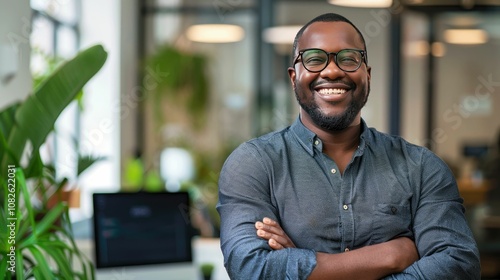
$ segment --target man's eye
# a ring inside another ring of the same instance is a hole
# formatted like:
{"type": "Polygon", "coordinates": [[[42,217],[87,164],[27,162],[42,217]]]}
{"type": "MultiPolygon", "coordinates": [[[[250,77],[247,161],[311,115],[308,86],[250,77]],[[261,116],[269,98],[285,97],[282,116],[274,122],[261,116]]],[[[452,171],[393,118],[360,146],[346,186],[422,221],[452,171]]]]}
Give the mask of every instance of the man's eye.
{"type": "Polygon", "coordinates": [[[357,59],[354,57],[342,57],[339,61],[339,63],[348,64],[354,63],[358,63],[358,59],[357,59]]]}
{"type": "Polygon", "coordinates": [[[321,64],[325,62],[325,59],[322,57],[310,57],[305,60],[305,62],[308,64],[321,64]]]}

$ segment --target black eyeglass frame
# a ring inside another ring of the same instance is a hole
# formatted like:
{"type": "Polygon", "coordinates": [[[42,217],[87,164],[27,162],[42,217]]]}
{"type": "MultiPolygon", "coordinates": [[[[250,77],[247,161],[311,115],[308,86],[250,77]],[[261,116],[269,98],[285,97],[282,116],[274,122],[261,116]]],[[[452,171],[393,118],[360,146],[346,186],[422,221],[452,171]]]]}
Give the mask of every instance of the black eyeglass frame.
{"type": "Polygon", "coordinates": [[[363,62],[367,65],[367,55],[366,51],[358,49],[343,49],[337,52],[328,52],[322,49],[316,48],[310,48],[308,49],[300,50],[297,56],[294,61],[293,65],[297,64],[299,57],[301,60],[301,62],[304,68],[308,71],[313,73],[317,73],[323,71],[330,63],[330,55],[334,55],[333,61],[338,68],[345,72],[354,72],[358,70],[363,62]],[[308,51],[311,50],[321,51],[327,54],[328,58],[327,62],[324,67],[320,70],[312,71],[307,68],[304,64],[304,60],[302,58],[302,54],[307,51],[308,51]],[[353,70],[345,70],[340,66],[339,65],[337,61],[337,54],[343,51],[355,51],[360,53],[361,55],[362,60],[359,64],[357,68],[353,70]]]}

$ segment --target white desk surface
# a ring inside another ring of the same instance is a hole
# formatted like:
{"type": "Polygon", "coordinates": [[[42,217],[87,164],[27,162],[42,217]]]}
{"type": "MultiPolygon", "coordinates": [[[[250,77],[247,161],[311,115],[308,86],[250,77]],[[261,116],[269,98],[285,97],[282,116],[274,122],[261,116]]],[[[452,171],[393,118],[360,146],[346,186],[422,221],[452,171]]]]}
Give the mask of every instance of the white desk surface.
{"type": "MultiPolygon", "coordinates": [[[[96,269],[96,279],[101,280],[140,280],[144,279],[153,280],[197,280],[202,279],[199,270],[199,265],[208,262],[215,264],[212,280],[230,280],[223,265],[223,258],[220,246],[219,239],[213,238],[193,238],[193,263],[187,263],[166,264],[158,265],[134,266],[114,268],[96,269]]],[[[77,239],[76,242],[81,251],[86,255],[93,260],[93,241],[88,239],[77,239]]]]}

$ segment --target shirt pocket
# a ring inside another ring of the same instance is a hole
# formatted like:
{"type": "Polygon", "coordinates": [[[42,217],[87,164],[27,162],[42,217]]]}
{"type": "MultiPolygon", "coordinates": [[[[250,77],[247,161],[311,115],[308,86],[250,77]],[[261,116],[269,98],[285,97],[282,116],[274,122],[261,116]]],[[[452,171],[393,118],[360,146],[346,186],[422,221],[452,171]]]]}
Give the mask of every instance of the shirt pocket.
{"type": "Polygon", "coordinates": [[[413,234],[411,230],[412,221],[410,205],[382,204],[378,204],[374,206],[374,218],[372,226],[372,244],[384,242],[402,236],[413,238],[413,234]]]}

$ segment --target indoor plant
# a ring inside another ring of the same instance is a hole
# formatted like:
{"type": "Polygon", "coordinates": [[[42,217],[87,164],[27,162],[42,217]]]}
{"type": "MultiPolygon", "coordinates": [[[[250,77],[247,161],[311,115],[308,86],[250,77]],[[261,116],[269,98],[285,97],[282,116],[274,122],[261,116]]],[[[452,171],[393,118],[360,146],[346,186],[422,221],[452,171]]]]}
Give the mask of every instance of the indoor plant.
{"type": "Polygon", "coordinates": [[[179,50],[180,49],[170,45],[163,45],[151,55],[146,58],[145,65],[143,72],[143,88],[147,90],[147,96],[151,99],[156,118],[161,126],[165,120],[162,113],[163,109],[161,106],[163,100],[167,100],[179,107],[185,108],[193,124],[198,127],[206,120],[207,105],[209,100],[209,84],[207,59],[203,54],[179,50]]]}
{"type": "MultiPolygon", "coordinates": [[[[167,44],[160,46],[145,59],[142,71],[142,87],[145,91],[145,100],[142,111],[144,115],[144,134],[138,135],[145,138],[137,143],[146,143],[139,147],[137,158],[128,159],[123,180],[127,187],[123,187],[123,191],[136,191],[140,189],[148,191],[165,189],[165,182],[161,182],[153,188],[148,187],[151,181],[157,182],[159,180],[148,180],[148,174],[153,173],[161,168],[158,156],[165,148],[180,148],[189,152],[193,159],[194,176],[188,181],[182,182],[181,189],[190,193],[193,205],[193,214],[199,214],[205,224],[210,224],[212,230],[200,231],[201,236],[217,237],[219,233],[219,217],[216,211],[218,171],[234,145],[208,145],[206,140],[212,137],[214,123],[208,121],[213,119],[214,107],[210,103],[215,97],[211,95],[210,76],[210,58],[205,54],[194,50],[173,45],[167,44]],[[155,123],[154,127],[149,123],[155,123]]],[[[195,229],[202,226],[194,224],[195,229]]]]}
{"type": "Polygon", "coordinates": [[[43,81],[35,87],[34,92],[23,101],[12,105],[0,111],[0,225],[10,225],[0,227],[0,272],[5,278],[26,279],[32,277],[36,279],[94,279],[94,269],[92,263],[81,254],[72,237],[67,205],[61,200],[51,208],[47,207],[47,199],[43,198],[37,206],[32,203],[30,193],[46,193],[47,186],[59,189],[65,184],[65,180],[57,182],[53,176],[53,169],[42,162],[39,151],[47,136],[53,129],[55,122],[60,114],[75,98],[83,87],[102,67],[107,57],[107,53],[102,46],[98,45],[86,49],[62,65],[43,81]]]}
{"type": "Polygon", "coordinates": [[[214,268],[214,264],[210,263],[202,263],[200,266],[201,273],[203,277],[204,280],[210,280],[212,279],[212,275],[214,268]]]}

